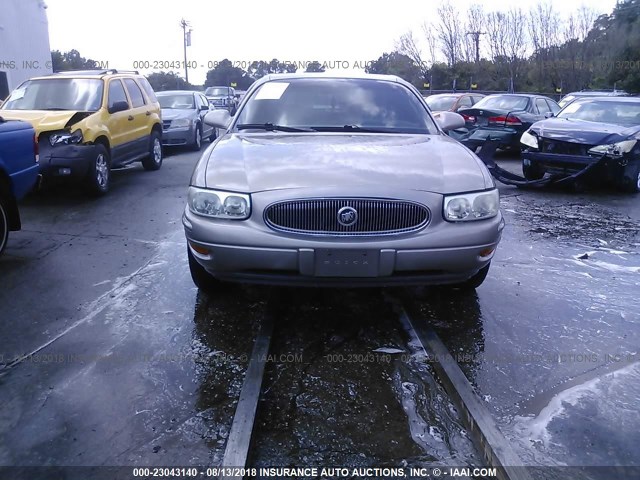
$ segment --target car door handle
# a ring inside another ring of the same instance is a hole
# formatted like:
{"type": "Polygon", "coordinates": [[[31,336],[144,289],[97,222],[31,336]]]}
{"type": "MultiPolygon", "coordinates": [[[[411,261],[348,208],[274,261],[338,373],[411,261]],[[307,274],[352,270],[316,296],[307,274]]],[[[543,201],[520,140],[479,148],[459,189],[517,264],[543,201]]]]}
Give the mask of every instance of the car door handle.
{"type": "Polygon", "coordinates": [[[146,116],[150,116],[151,114],[151,112],[150,111],[146,111],[146,116]]]}
{"type": "Polygon", "coordinates": [[[128,119],[130,121],[134,120],[134,118],[131,114],[130,116],[129,114],[128,119]]]}

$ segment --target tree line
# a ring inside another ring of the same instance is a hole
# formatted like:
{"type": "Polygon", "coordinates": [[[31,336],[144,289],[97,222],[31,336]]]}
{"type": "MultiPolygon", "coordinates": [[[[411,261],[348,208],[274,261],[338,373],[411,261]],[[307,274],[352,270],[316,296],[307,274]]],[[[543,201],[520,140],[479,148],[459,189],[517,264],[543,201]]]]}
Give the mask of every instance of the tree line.
{"type": "MultiPolygon", "coordinates": [[[[435,19],[424,22],[420,32],[408,31],[397,40],[392,50],[367,63],[365,72],[398,75],[421,89],[449,90],[453,89],[466,90],[474,88],[483,91],[529,91],[556,93],[592,88],[624,89],[630,92],[640,92],[640,0],[626,0],[619,2],[610,14],[602,14],[585,5],[563,17],[549,0],[545,0],[527,10],[514,6],[505,11],[485,11],[481,4],[474,4],[463,12],[448,2],[439,5],[435,19]]],[[[187,84],[178,71],[153,72],[147,76],[155,90],[182,89],[197,89],[217,85],[234,85],[237,89],[245,90],[257,79],[271,73],[295,72],[299,66],[276,59],[254,62],[245,69],[234,66],[230,60],[222,59],[207,73],[204,85],[187,84]]],[[[69,52],[52,51],[53,71],[96,68],[98,62],[82,57],[76,49],[69,52]]],[[[326,71],[326,64],[315,60],[306,63],[305,72],[326,71]]]]}

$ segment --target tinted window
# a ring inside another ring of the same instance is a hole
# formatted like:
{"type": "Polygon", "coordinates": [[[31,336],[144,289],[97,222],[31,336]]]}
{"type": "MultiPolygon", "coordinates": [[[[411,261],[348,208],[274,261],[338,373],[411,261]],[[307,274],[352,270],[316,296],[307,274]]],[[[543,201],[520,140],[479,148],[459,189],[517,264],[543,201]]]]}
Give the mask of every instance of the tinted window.
{"type": "Polygon", "coordinates": [[[549,107],[549,111],[553,112],[552,113],[556,114],[560,111],[560,107],[554,102],[548,99],[547,98],[547,103],[549,107]]]}
{"type": "Polygon", "coordinates": [[[110,109],[117,102],[123,101],[128,103],[124,88],[121,81],[117,79],[113,79],[109,84],[108,105],[110,109]]]}
{"type": "Polygon", "coordinates": [[[457,109],[458,108],[464,108],[471,107],[472,105],[471,97],[467,96],[465,96],[460,99],[457,109]]]}
{"type": "Polygon", "coordinates": [[[494,96],[487,96],[480,100],[475,106],[476,108],[504,110],[509,111],[522,110],[526,110],[529,103],[529,98],[520,96],[510,95],[496,95],[494,96]]]}
{"type": "Polygon", "coordinates": [[[140,107],[145,105],[145,101],[142,92],[134,80],[130,79],[125,79],[124,81],[128,92],[132,102],[134,108],[140,107]]]}
{"type": "Polygon", "coordinates": [[[539,98],[537,98],[535,102],[536,108],[537,106],[538,113],[543,114],[548,113],[546,112],[550,111],[547,103],[545,99],[539,98]]]}
{"type": "Polygon", "coordinates": [[[237,124],[259,124],[270,123],[288,126],[344,129],[345,125],[380,130],[386,132],[421,133],[431,133],[437,131],[425,108],[413,91],[403,85],[394,82],[364,79],[302,78],[273,81],[263,84],[253,93],[239,115],[237,124]]]}
{"type": "Polygon", "coordinates": [[[458,97],[453,95],[436,95],[434,96],[430,96],[425,99],[429,107],[433,111],[448,111],[452,109],[458,97]]]}
{"type": "Polygon", "coordinates": [[[157,102],[157,99],[154,90],[146,79],[147,78],[138,78],[139,82],[146,94],[148,98],[151,102],[157,102]]]}
{"type": "Polygon", "coordinates": [[[229,92],[227,87],[210,87],[205,90],[205,95],[212,96],[224,96],[228,95],[229,92]]]}
{"type": "Polygon", "coordinates": [[[97,79],[50,78],[46,79],[26,81],[14,90],[2,107],[5,110],[61,110],[94,112],[98,110],[102,104],[103,86],[103,80],[97,79]]]}

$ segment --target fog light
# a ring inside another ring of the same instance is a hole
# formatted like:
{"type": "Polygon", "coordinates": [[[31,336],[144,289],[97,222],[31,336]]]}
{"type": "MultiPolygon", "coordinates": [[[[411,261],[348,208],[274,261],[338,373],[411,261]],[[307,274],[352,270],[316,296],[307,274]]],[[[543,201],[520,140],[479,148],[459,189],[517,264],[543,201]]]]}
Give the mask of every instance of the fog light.
{"type": "Polygon", "coordinates": [[[480,257],[487,257],[491,255],[495,250],[494,246],[489,248],[487,248],[480,251],[479,254],[480,257]]]}
{"type": "Polygon", "coordinates": [[[192,249],[196,252],[202,255],[209,255],[210,251],[210,250],[206,248],[193,243],[190,243],[192,249]]]}
{"type": "Polygon", "coordinates": [[[59,174],[62,175],[70,175],[71,173],[71,169],[69,168],[60,168],[59,170],[59,174]]]}

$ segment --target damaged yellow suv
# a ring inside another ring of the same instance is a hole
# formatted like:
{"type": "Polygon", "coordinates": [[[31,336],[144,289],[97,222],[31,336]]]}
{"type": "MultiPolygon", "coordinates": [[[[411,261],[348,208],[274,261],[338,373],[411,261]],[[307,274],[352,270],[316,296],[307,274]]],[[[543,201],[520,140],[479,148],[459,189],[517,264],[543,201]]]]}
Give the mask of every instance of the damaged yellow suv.
{"type": "Polygon", "coordinates": [[[0,115],[6,119],[23,120],[32,123],[38,138],[40,171],[45,183],[57,179],[69,179],[81,182],[94,194],[105,194],[109,189],[112,168],[122,167],[139,160],[146,170],[157,170],[161,167],[163,158],[161,109],[151,86],[145,78],[137,73],[112,70],[90,70],[65,72],[30,79],[24,82],[12,92],[0,109],[0,115]]]}

